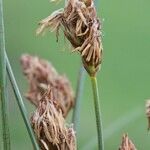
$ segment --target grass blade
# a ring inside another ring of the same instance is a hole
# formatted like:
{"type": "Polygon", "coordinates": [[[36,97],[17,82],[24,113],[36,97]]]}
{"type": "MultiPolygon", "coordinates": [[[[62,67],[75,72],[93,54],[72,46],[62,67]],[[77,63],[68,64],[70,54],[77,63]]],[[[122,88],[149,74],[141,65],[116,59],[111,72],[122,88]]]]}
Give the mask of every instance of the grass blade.
{"type": "Polygon", "coordinates": [[[10,138],[9,129],[8,116],[7,103],[7,99],[6,94],[7,96],[6,83],[6,64],[4,55],[5,47],[5,39],[4,30],[3,13],[3,9],[2,0],[0,0],[0,95],[1,105],[2,121],[3,138],[3,146],[4,150],[10,150],[10,138]]]}
{"type": "Polygon", "coordinates": [[[39,147],[36,140],[34,133],[32,129],[29,121],[27,116],[27,112],[21,96],[19,89],[14,76],[10,63],[7,56],[6,52],[5,51],[6,66],[9,78],[14,92],[19,108],[25,124],[30,137],[32,143],[35,150],[39,150],[39,147]]]}
{"type": "Polygon", "coordinates": [[[84,84],[85,78],[85,71],[83,67],[81,67],[79,73],[79,75],[77,85],[75,100],[75,106],[74,108],[72,121],[74,125],[74,129],[76,132],[77,135],[78,133],[78,129],[80,120],[79,115],[80,117],[80,111],[81,99],[83,91],[84,84]]]}

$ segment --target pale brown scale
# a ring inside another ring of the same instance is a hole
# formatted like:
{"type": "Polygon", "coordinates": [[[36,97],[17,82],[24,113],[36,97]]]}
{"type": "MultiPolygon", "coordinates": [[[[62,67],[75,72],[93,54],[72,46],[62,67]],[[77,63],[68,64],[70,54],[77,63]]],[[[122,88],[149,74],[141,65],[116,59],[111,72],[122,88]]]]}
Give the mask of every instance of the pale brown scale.
{"type": "MultiPolygon", "coordinates": [[[[93,52],[94,51],[90,50],[86,58],[86,60],[88,63],[91,59],[93,52]]],[[[92,46],[89,48],[92,49],[94,47],[92,46]]]]}
{"type": "Polygon", "coordinates": [[[91,44],[89,43],[82,52],[82,56],[83,56],[87,55],[88,51],[88,50],[91,46],[91,44]]]}

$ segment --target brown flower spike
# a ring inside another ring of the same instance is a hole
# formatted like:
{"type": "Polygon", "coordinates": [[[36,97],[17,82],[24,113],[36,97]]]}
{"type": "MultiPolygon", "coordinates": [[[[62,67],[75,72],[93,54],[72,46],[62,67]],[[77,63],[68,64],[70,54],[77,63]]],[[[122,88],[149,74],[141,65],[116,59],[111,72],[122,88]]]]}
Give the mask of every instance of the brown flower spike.
{"type": "Polygon", "coordinates": [[[127,134],[124,134],[122,138],[122,142],[120,148],[119,146],[119,150],[137,150],[131,140],[129,139],[127,134]]]}
{"type": "Polygon", "coordinates": [[[146,114],[148,121],[148,131],[150,128],[150,100],[147,100],[146,105],[146,114]]]}
{"type": "Polygon", "coordinates": [[[78,51],[81,55],[84,66],[87,71],[90,75],[91,76],[95,76],[95,75],[98,70],[101,63],[102,57],[102,51],[101,30],[101,25],[100,21],[97,17],[96,10],[94,4],[92,0],[67,0],[67,1],[66,5],[64,9],[60,9],[54,12],[49,16],[41,21],[39,29],[37,31],[38,34],[42,32],[46,28],[50,28],[52,32],[53,31],[56,31],[56,35],[58,38],[59,28],[61,28],[62,29],[66,37],[74,48],[73,52],[74,51],[78,51]]]}
{"type": "Polygon", "coordinates": [[[63,117],[61,109],[58,109],[57,106],[57,101],[53,100],[54,96],[53,97],[54,91],[53,93],[49,87],[46,93],[45,93],[40,101],[38,106],[36,110],[31,118],[31,124],[36,136],[40,146],[41,150],[76,150],[76,142],[75,133],[72,127],[66,126],[65,121],[65,120],[63,117]]]}
{"type": "Polygon", "coordinates": [[[64,116],[64,117],[68,114],[69,110],[73,107],[74,101],[74,97],[72,89],[70,84],[68,80],[65,76],[59,75],[52,65],[48,62],[37,57],[35,57],[28,55],[23,55],[21,58],[21,63],[23,70],[24,73],[28,80],[29,84],[29,90],[27,94],[26,93],[26,98],[30,100],[36,107],[39,105],[39,102],[46,90],[48,86],[52,87],[54,92],[54,99],[58,101],[57,103],[61,109],[64,116]]]}

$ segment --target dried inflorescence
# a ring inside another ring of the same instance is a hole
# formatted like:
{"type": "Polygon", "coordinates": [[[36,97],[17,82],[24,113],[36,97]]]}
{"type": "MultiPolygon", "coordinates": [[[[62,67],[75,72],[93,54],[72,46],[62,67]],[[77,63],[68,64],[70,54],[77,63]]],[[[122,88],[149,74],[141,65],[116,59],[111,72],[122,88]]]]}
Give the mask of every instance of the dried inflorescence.
{"type": "Polygon", "coordinates": [[[101,30],[101,24],[98,18],[97,17],[96,10],[94,5],[93,0],[68,0],[64,9],[60,9],[52,13],[51,15],[40,22],[40,26],[38,30],[37,29],[37,33],[41,33],[46,28],[50,28],[52,32],[53,31],[56,31],[57,38],[58,36],[59,28],[61,27],[66,37],[70,42],[74,48],[74,51],[78,51],[81,55],[84,66],[87,71],[91,76],[95,75],[99,68],[99,64],[101,64],[102,56],[102,51],[101,30]]]}
{"type": "Polygon", "coordinates": [[[150,100],[147,100],[146,105],[146,114],[148,121],[148,131],[150,128],[150,100]]]}
{"type": "Polygon", "coordinates": [[[31,124],[38,141],[40,146],[41,150],[76,150],[76,142],[75,133],[72,127],[66,126],[64,117],[63,117],[61,109],[58,109],[57,106],[57,102],[59,101],[55,101],[53,94],[54,94],[49,87],[46,93],[45,93],[40,101],[38,106],[36,110],[31,118],[31,124]]]}
{"type": "Polygon", "coordinates": [[[72,89],[70,83],[66,77],[58,74],[57,72],[52,65],[48,62],[42,59],[28,55],[23,55],[21,58],[21,63],[23,70],[24,73],[28,80],[29,84],[29,90],[26,95],[26,98],[30,100],[36,107],[39,105],[39,102],[45,92],[45,91],[48,87],[49,86],[53,88],[52,90],[54,91],[54,99],[58,101],[57,103],[60,107],[64,116],[66,116],[72,107],[74,103],[74,97],[72,89]]]}
{"type": "Polygon", "coordinates": [[[120,148],[119,146],[119,150],[136,150],[135,146],[134,145],[130,139],[129,139],[127,134],[124,134],[122,138],[122,142],[120,148]]]}

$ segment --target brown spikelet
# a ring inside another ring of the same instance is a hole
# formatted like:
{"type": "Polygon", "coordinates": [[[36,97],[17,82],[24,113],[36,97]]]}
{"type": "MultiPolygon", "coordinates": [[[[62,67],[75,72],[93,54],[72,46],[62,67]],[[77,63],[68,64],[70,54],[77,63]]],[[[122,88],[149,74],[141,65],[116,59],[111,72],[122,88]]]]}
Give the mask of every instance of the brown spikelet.
{"type": "Polygon", "coordinates": [[[35,57],[28,55],[23,55],[21,58],[21,63],[23,70],[24,73],[29,83],[29,90],[26,95],[27,100],[28,99],[37,107],[41,98],[48,86],[52,87],[56,94],[54,94],[54,99],[57,100],[60,107],[65,118],[69,111],[73,106],[74,102],[74,97],[72,89],[69,81],[65,76],[59,75],[52,65],[48,62],[37,57],[35,57]]]}
{"type": "Polygon", "coordinates": [[[150,100],[147,100],[146,103],[146,114],[148,121],[148,131],[150,128],[150,100]]]}
{"type": "Polygon", "coordinates": [[[119,146],[119,150],[137,150],[131,140],[129,139],[127,134],[124,134],[122,138],[122,142],[120,148],[119,146]]]}
{"type": "Polygon", "coordinates": [[[62,114],[62,113],[61,109],[56,109],[58,100],[57,102],[52,98],[54,98],[53,93],[49,87],[46,93],[45,93],[40,101],[38,106],[31,118],[31,124],[38,141],[40,146],[41,150],[76,150],[76,142],[75,133],[72,127],[65,124],[65,120],[62,114]]]}
{"type": "Polygon", "coordinates": [[[97,18],[96,11],[94,4],[92,0],[68,0],[64,9],[57,10],[48,17],[40,22],[40,26],[37,31],[38,34],[42,32],[45,28],[49,28],[53,31],[55,30],[57,34],[56,34],[58,37],[58,32],[60,27],[61,27],[66,37],[70,42],[74,48],[74,51],[78,51],[81,55],[84,66],[87,71],[90,75],[94,76],[98,70],[101,63],[102,57],[102,51],[101,30],[101,24],[99,19],[97,18]]]}

